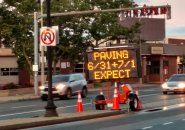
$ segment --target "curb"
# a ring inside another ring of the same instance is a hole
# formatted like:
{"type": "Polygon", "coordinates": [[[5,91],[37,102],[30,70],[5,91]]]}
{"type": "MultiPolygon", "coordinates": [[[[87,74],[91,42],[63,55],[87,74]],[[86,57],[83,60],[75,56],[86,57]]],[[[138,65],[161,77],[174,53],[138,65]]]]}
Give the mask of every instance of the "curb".
{"type": "Polygon", "coordinates": [[[89,112],[77,113],[75,115],[70,114],[66,115],[68,117],[62,117],[62,114],[61,117],[49,117],[51,118],[46,117],[30,118],[15,119],[9,120],[0,121],[0,129],[7,130],[23,129],[28,128],[37,127],[47,125],[52,125],[62,123],[72,122],[75,121],[79,121],[91,119],[105,117],[111,116],[118,115],[126,113],[124,110],[115,111],[105,110],[103,111],[99,110],[101,111],[96,112],[98,111],[89,112]]]}

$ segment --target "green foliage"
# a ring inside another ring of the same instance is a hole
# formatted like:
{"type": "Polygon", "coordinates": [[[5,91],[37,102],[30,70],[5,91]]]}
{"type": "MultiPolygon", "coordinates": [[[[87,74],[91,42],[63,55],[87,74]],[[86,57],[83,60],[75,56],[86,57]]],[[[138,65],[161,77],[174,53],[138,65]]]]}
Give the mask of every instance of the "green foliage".
{"type": "Polygon", "coordinates": [[[17,85],[13,83],[9,83],[5,85],[1,88],[4,90],[11,89],[15,89],[19,88],[19,85],[17,85]]]}
{"type": "MultiPolygon", "coordinates": [[[[59,59],[67,59],[72,60],[75,62],[79,61],[83,59],[83,53],[88,47],[92,47],[100,45],[100,40],[104,40],[103,42],[110,40],[119,40],[119,35],[123,36],[127,39],[131,39],[134,37],[135,33],[139,32],[139,25],[137,24],[129,29],[120,26],[118,22],[118,13],[102,13],[100,14],[92,14],[80,15],[57,17],[52,17],[52,22],[51,20],[53,26],[59,26],[59,32],[60,38],[59,45],[53,48],[52,54],[54,63],[57,63],[59,59]]],[[[5,45],[13,48],[13,50],[18,58],[18,63],[20,68],[27,68],[31,73],[31,68],[33,61],[33,13],[36,11],[40,12],[40,5],[37,0],[4,0],[0,7],[0,15],[2,16],[0,25],[1,29],[0,33],[0,37],[5,45]]],[[[99,9],[113,9],[123,7],[131,7],[133,4],[133,0],[51,0],[51,13],[57,13],[75,11],[79,11],[99,9]]],[[[44,13],[46,14],[46,0],[43,4],[44,13]]],[[[46,24],[47,20],[48,19],[44,18],[44,27],[46,24]]]]}
{"type": "Polygon", "coordinates": [[[3,40],[3,44],[7,47],[11,47],[18,58],[18,63],[20,68],[25,68],[29,70],[31,73],[31,62],[30,57],[32,57],[33,53],[33,12],[38,9],[38,5],[36,4],[34,0],[28,0],[30,1],[24,0],[25,1],[19,0],[4,0],[4,1],[0,7],[0,13],[2,17],[2,24],[0,25],[2,29],[1,34],[1,39],[5,39],[3,40]]]}

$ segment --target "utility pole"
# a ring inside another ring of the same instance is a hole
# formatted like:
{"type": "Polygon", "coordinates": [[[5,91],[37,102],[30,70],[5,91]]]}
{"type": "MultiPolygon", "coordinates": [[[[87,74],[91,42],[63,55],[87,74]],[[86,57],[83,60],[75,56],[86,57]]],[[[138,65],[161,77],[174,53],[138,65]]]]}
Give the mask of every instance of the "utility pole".
{"type": "MultiPolygon", "coordinates": [[[[40,43],[41,58],[41,85],[44,85],[45,79],[45,74],[44,70],[45,66],[45,61],[44,52],[45,48],[43,45],[42,47],[40,43]]],[[[40,0],[41,16],[43,14],[43,1],[45,0],[40,0]]],[[[41,17],[41,27],[43,27],[43,18],[41,17]]]]}
{"type": "Polygon", "coordinates": [[[38,16],[37,12],[34,12],[34,63],[33,67],[34,75],[34,91],[36,96],[38,96],[38,21],[37,23],[38,16]]]}
{"type": "MultiPolygon", "coordinates": [[[[52,50],[51,46],[48,46],[47,49],[48,66],[48,95],[47,106],[45,108],[46,110],[45,117],[51,117],[58,116],[56,109],[56,107],[53,100],[52,87],[52,58],[51,56],[52,50]]],[[[45,1],[47,2],[47,27],[51,27],[51,23],[50,8],[50,0],[45,1]]]]}

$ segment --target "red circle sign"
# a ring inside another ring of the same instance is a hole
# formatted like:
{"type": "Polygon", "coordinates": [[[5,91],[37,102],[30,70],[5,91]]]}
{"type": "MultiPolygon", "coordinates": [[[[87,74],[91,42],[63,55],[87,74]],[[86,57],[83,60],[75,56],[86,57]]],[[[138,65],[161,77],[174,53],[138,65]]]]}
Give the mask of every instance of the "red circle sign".
{"type": "Polygon", "coordinates": [[[55,33],[52,31],[54,30],[52,30],[48,28],[41,33],[41,38],[42,42],[46,45],[50,45],[54,42],[55,38],[55,33]]]}

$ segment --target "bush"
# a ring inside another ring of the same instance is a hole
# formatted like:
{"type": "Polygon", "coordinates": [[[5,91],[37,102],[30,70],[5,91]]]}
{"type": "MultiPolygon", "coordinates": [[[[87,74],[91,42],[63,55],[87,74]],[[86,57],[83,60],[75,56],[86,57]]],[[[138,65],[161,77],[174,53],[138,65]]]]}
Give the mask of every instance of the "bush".
{"type": "Polygon", "coordinates": [[[19,85],[14,83],[8,83],[8,84],[1,86],[0,85],[0,90],[14,89],[22,88],[26,88],[33,87],[33,84],[29,84],[31,83],[27,84],[29,83],[23,85],[19,85]]]}
{"type": "Polygon", "coordinates": [[[14,89],[21,88],[23,87],[14,83],[9,83],[1,87],[0,88],[1,90],[14,89]]]}

